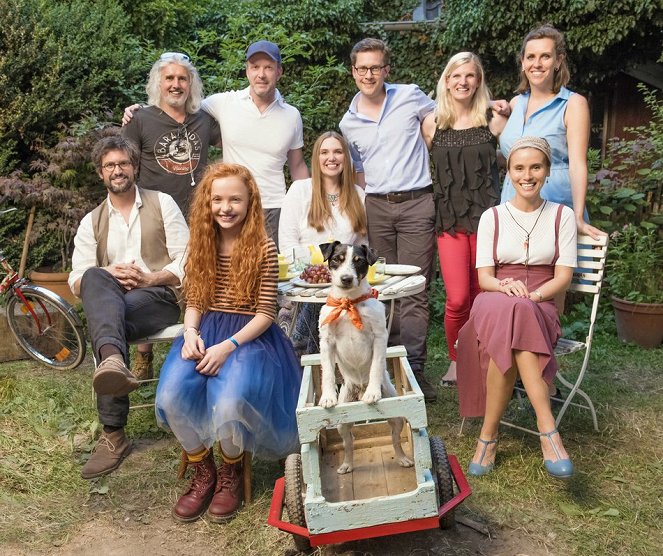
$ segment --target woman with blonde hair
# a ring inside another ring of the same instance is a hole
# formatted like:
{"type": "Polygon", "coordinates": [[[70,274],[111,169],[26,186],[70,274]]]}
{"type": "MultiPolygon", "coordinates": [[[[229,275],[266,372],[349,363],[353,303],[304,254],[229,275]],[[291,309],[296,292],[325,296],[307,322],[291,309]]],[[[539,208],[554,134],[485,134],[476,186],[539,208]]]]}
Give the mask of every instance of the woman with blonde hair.
{"type": "Polygon", "coordinates": [[[499,183],[496,152],[497,138],[507,119],[492,111],[490,96],[481,62],[472,52],[460,52],[450,58],[438,82],[435,112],[423,122],[422,133],[430,150],[434,167],[437,220],[437,242],[440,265],[446,293],[444,325],[450,363],[449,369],[442,380],[442,385],[454,385],[456,381],[456,340],[460,329],[468,319],[473,301],[480,291],[475,267],[476,255],[476,233],[481,213],[499,202],[499,183]]]}
{"type": "MultiPolygon", "coordinates": [[[[351,158],[347,143],[341,135],[333,131],[326,131],[318,137],[313,147],[311,162],[311,178],[295,181],[288,190],[282,206],[279,227],[279,248],[281,253],[287,256],[294,254],[295,258],[308,257],[308,245],[316,246],[334,239],[349,244],[368,244],[366,215],[364,208],[364,191],[355,184],[351,158]]],[[[305,353],[319,352],[317,321],[321,305],[306,304],[300,311],[293,335],[293,342],[297,350],[305,353]]],[[[290,318],[287,309],[279,318],[283,320],[290,318]]]]}
{"type": "Polygon", "coordinates": [[[175,504],[171,514],[179,521],[194,521],[207,510],[210,521],[221,522],[233,517],[241,502],[242,456],[245,450],[259,457],[279,459],[296,450],[298,444],[295,409],[302,374],[290,342],[274,322],[278,273],[277,249],[272,240],[267,237],[258,188],[248,168],[233,164],[216,164],[208,167],[202,182],[196,190],[189,217],[190,233],[184,290],[187,306],[184,319],[184,335],[174,343],[162,369],[156,397],[156,412],[159,425],[173,431],[185,452],[186,462],[195,469],[189,489],[175,504]],[[221,464],[216,468],[211,447],[217,440],[220,446],[221,464]]]}

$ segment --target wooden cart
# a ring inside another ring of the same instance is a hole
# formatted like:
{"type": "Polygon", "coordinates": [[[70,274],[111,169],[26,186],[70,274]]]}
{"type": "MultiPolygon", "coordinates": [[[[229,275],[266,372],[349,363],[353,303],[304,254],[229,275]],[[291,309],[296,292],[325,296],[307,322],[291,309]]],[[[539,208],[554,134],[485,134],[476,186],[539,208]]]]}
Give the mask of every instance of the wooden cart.
{"type": "Polygon", "coordinates": [[[297,417],[301,454],[293,454],[286,459],[285,477],[277,479],[267,524],[292,534],[299,551],[310,547],[440,527],[448,528],[454,525],[454,508],[472,492],[455,457],[447,454],[443,441],[438,437],[428,437],[427,420],[423,395],[408,363],[404,346],[388,348],[387,363],[399,396],[382,400],[370,406],[360,401],[340,404],[330,410],[317,406],[320,395],[320,357],[316,354],[302,357],[304,371],[297,409],[297,417]],[[336,427],[342,423],[354,423],[354,471],[340,476],[336,471],[343,459],[343,446],[336,427]],[[403,468],[395,461],[390,428],[386,420],[392,417],[403,417],[407,420],[402,435],[403,449],[415,463],[413,467],[403,468]],[[289,521],[284,521],[282,516],[285,505],[289,521]]]}

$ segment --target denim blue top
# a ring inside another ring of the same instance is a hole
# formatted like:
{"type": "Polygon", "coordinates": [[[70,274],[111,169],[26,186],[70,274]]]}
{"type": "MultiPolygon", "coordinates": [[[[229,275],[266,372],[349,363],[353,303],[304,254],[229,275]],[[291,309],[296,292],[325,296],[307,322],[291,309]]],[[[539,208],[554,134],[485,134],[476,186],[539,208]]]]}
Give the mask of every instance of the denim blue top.
{"type": "MultiPolygon", "coordinates": [[[[507,157],[515,140],[524,136],[536,136],[545,138],[550,145],[552,152],[552,162],[550,175],[547,179],[541,192],[542,198],[574,208],[573,207],[569,169],[568,147],[566,134],[567,130],[563,120],[569,98],[573,93],[563,86],[556,96],[525,120],[525,116],[529,99],[529,92],[519,95],[516,99],[515,106],[499,139],[501,152],[507,157]]],[[[512,198],[515,192],[512,184],[507,174],[504,183],[501,196],[502,203],[512,198]]]]}
{"type": "Polygon", "coordinates": [[[434,110],[435,103],[414,84],[385,84],[386,95],[380,115],[376,121],[356,111],[361,92],[356,94],[351,103],[339,126],[349,145],[356,171],[365,173],[366,193],[384,194],[392,192],[400,192],[423,188],[431,184],[428,150],[421,134],[421,123],[426,116],[434,110]]]}

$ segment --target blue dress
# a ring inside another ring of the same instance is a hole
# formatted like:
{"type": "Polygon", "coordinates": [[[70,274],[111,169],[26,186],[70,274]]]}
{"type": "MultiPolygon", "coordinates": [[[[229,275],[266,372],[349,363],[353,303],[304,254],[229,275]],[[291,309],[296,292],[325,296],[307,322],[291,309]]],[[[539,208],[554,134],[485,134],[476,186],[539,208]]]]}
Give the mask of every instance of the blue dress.
{"type": "MultiPolygon", "coordinates": [[[[181,359],[182,336],[175,341],[162,368],[156,396],[156,415],[159,426],[173,431],[185,450],[191,451],[203,444],[208,447],[218,440],[224,445],[231,444],[258,457],[269,459],[279,459],[298,450],[298,437],[295,413],[301,380],[301,370],[291,343],[279,327],[274,322],[262,335],[234,350],[214,377],[203,376],[195,370],[196,361],[181,359]]],[[[203,313],[199,332],[207,347],[220,342],[240,331],[255,315],[215,311],[203,313]]]]}
{"type": "MultiPolygon", "coordinates": [[[[552,152],[552,161],[550,175],[546,180],[541,193],[541,198],[573,208],[573,204],[569,171],[569,162],[567,138],[567,131],[564,121],[568,100],[573,93],[563,86],[556,96],[525,120],[525,116],[530,94],[527,92],[517,96],[514,108],[499,139],[500,149],[507,158],[514,141],[524,136],[536,136],[545,138],[550,145],[552,152]]],[[[501,203],[508,201],[515,195],[513,186],[507,173],[503,186],[501,197],[501,203]]]]}

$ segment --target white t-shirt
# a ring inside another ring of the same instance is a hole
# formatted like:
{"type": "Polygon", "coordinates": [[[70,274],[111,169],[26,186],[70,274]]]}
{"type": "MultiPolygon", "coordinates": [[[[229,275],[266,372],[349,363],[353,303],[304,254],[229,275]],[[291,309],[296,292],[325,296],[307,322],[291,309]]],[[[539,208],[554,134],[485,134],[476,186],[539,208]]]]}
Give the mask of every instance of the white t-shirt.
{"type": "MultiPolygon", "coordinates": [[[[514,207],[509,201],[497,206],[499,225],[499,234],[497,248],[497,257],[499,262],[505,264],[525,264],[526,256],[525,242],[527,231],[531,231],[529,242],[529,265],[551,264],[555,251],[555,221],[559,204],[547,201],[545,207],[531,212],[524,212],[514,207]]],[[[574,267],[577,265],[577,231],[573,212],[569,207],[563,206],[559,229],[559,256],[555,265],[574,267]]],[[[493,247],[495,223],[492,209],[488,209],[482,214],[477,231],[477,249],[476,264],[477,268],[494,266],[493,247]]]]}
{"type": "MultiPolygon", "coordinates": [[[[335,240],[350,244],[368,244],[367,236],[355,233],[349,221],[337,206],[332,206],[332,219],[321,233],[308,225],[308,217],[312,196],[312,187],[311,178],[293,181],[286,195],[282,206],[279,224],[279,251],[286,255],[291,255],[294,247],[296,258],[305,256],[309,254],[308,245],[316,246],[331,240],[335,240]]],[[[361,187],[354,186],[363,204],[365,195],[361,187]]]]}
{"type": "Polygon", "coordinates": [[[289,151],[303,147],[303,124],[299,111],[284,101],[278,90],[274,101],[262,114],[251,99],[248,86],[246,89],[215,94],[208,97],[202,102],[202,108],[219,122],[222,138],[224,162],[241,164],[247,167],[252,173],[259,187],[263,208],[280,208],[285,194],[285,181],[283,169],[289,151]]]}

